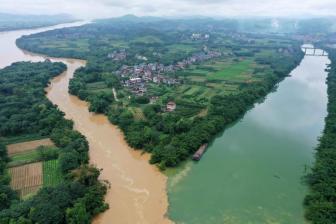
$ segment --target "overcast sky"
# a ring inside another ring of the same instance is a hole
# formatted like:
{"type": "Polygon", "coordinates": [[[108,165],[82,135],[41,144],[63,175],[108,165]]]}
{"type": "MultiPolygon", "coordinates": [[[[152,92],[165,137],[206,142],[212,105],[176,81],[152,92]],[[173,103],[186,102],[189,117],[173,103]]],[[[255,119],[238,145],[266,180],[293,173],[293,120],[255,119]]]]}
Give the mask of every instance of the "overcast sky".
{"type": "Polygon", "coordinates": [[[255,15],[260,16],[320,16],[331,15],[336,16],[336,0],[0,0],[0,12],[7,13],[34,14],[47,14],[68,13],[80,18],[89,18],[112,17],[121,16],[127,14],[132,14],[140,16],[186,16],[197,15],[221,17],[232,16],[251,16],[255,15]]]}

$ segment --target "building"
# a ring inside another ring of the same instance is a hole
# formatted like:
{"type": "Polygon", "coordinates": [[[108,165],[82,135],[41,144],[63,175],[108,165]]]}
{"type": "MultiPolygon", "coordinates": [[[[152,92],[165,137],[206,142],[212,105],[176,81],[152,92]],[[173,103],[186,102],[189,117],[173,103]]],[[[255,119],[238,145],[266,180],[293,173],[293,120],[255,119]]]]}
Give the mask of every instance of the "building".
{"type": "Polygon", "coordinates": [[[166,106],[166,110],[167,112],[171,112],[175,110],[176,108],[176,103],[173,101],[169,101],[166,106]]]}

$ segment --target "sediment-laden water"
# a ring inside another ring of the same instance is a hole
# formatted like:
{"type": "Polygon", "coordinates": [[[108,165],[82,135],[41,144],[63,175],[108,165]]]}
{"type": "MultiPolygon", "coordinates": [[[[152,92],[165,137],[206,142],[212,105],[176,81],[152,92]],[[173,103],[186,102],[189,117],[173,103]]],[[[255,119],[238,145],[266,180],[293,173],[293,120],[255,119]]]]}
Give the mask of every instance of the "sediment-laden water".
{"type": "MultiPolygon", "coordinates": [[[[326,74],[324,70],[329,62],[327,57],[306,56],[298,67],[281,83],[275,92],[269,94],[264,102],[258,104],[244,116],[244,118],[216,138],[201,161],[197,163],[189,162],[169,175],[168,189],[169,197],[169,216],[178,223],[195,224],[216,224],[220,223],[231,224],[304,224],[302,201],[307,190],[300,180],[313,161],[313,150],[324,126],[324,118],[327,113],[326,74]]],[[[148,164],[149,155],[130,149],[123,139],[123,135],[115,126],[111,125],[105,116],[89,113],[87,103],[68,94],[68,83],[76,69],[86,64],[81,60],[50,58],[54,61],[62,61],[69,67],[66,72],[52,80],[47,96],[55,104],[75,123],[75,128],[87,137],[90,145],[90,162],[103,169],[101,177],[112,184],[106,198],[111,208],[96,218],[93,223],[122,223],[158,224],[171,222],[165,215],[168,204],[166,186],[167,178],[154,167],[148,164]]],[[[14,41],[21,36],[67,26],[81,25],[82,22],[39,29],[4,32],[0,33],[0,68],[7,66],[16,61],[44,61],[46,57],[28,53],[18,49],[14,41]]]]}
{"type": "Polygon", "coordinates": [[[106,201],[110,204],[110,209],[97,217],[93,222],[99,224],[108,224],[112,223],[125,224],[147,224],[172,223],[165,215],[168,207],[166,185],[167,177],[160,172],[156,167],[148,164],[149,155],[129,148],[123,138],[123,134],[102,115],[98,115],[88,112],[88,107],[87,103],[68,93],[68,84],[76,69],[85,65],[85,61],[73,59],[59,58],[51,58],[22,51],[16,47],[15,40],[21,36],[53,29],[71,26],[81,25],[82,23],[70,24],[32,30],[25,30],[0,33],[0,68],[7,66],[14,62],[21,61],[41,61],[48,58],[54,61],[59,61],[67,64],[67,71],[52,80],[50,85],[47,89],[47,97],[65,113],[66,117],[73,120],[75,125],[75,129],[79,131],[86,136],[90,147],[90,163],[102,169],[101,179],[110,181],[111,187],[106,196],[106,201]]]}

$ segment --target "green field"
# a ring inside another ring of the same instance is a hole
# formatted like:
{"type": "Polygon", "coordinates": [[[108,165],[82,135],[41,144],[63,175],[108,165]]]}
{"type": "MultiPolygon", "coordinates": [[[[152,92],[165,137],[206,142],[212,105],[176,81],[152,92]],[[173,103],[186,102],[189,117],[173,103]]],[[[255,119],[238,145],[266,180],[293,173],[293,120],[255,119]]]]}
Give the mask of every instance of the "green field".
{"type": "Polygon", "coordinates": [[[173,44],[168,46],[169,53],[174,53],[183,52],[190,53],[196,50],[196,47],[192,45],[188,44],[173,44]]]}
{"type": "Polygon", "coordinates": [[[11,158],[11,162],[8,163],[8,167],[11,167],[18,166],[26,164],[35,162],[40,161],[40,156],[37,150],[32,150],[34,151],[29,151],[14,155],[9,158],[11,158]]]}
{"type": "Polygon", "coordinates": [[[56,39],[52,41],[49,41],[40,43],[40,45],[41,47],[51,49],[56,48],[64,50],[74,50],[78,52],[88,52],[89,50],[89,44],[87,39],[83,39],[79,40],[76,39],[67,41],[56,39]]]}
{"type": "Polygon", "coordinates": [[[209,80],[222,80],[239,81],[243,81],[249,78],[249,73],[253,71],[251,70],[252,66],[253,61],[249,60],[244,60],[239,62],[238,62],[228,65],[225,64],[221,66],[221,64],[214,66],[214,67],[219,70],[217,72],[209,73],[207,77],[208,77],[209,80]]]}
{"type": "Polygon", "coordinates": [[[58,160],[50,160],[48,161],[43,161],[43,185],[44,187],[49,186],[54,186],[58,184],[63,180],[61,172],[59,168],[58,160]]]}

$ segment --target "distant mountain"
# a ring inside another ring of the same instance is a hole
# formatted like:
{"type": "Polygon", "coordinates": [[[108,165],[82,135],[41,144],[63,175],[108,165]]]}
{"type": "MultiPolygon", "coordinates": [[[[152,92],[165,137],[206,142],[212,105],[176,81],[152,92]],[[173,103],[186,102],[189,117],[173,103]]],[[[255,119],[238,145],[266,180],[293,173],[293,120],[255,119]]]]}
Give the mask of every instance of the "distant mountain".
{"type": "Polygon", "coordinates": [[[76,19],[70,15],[66,14],[48,15],[21,15],[4,13],[0,13],[0,31],[16,30],[21,29],[36,28],[45,26],[49,26],[63,23],[72,22],[76,21],[76,19]]]}
{"type": "Polygon", "coordinates": [[[141,23],[152,22],[156,22],[160,21],[167,20],[167,18],[161,17],[146,16],[140,17],[130,14],[124,16],[111,18],[103,19],[97,19],[96,22],[108,23],[109,22],[121,22],[141,23]]]}
{"type": "Polygon", "coordinates": [[[199,31],[204,31],[216,29],[237,32],[260,33],[267,33],[290,34],[294,33],[301,34],[307,34],[309,33],[320,34],[332,32],[336,32],[336,19],[333,17],[329,17],[293,18],[282,18],[260,17],[241,17],[229,18],[231,17],[216,18],[200,16],[180,17],[152,17],[148,16],[144,17],[140,17],[133,15],[127,15],[120,17],[96,20],[97,23],[101,23],[104,25],[108,24],[115,27],[127,27],[132,28],[134,26],[138,26],[141,24],[148,28],[156,29],[158,28],[168,30],[176,29],[180,30],[199,31]]]}

